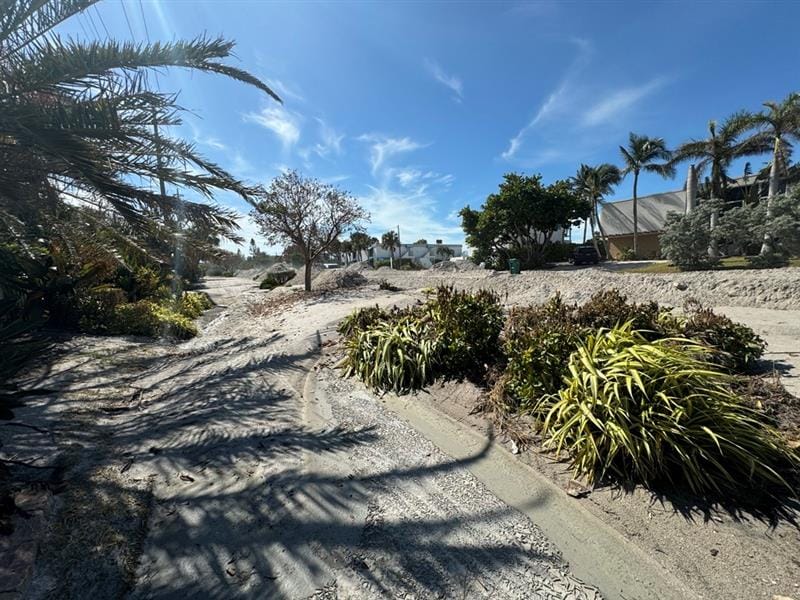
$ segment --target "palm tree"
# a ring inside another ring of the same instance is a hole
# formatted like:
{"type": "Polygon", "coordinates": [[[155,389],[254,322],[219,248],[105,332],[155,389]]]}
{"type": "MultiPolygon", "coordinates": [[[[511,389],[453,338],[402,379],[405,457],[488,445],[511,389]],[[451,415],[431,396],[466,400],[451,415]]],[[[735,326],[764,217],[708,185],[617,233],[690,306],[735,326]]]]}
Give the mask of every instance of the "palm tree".
{"type": "MultiPolygon", "coordinates": [[[[709,136],[704,140],[692,140],[681,145],[674,151],[670,166],[690,160],[695,161],[698,175],[707,169],[710,171],[710,197],[724,201],[728,183],[733,180],[728,175],[728,170],[733,161],[739,158],[768,151],[770,145],[761,137],[753,136],[742,139],[742,135],[754,126],[752,116],[744,112],[739,112],[728,118],[718,128],[716,120],[710,121],[708,126],[709,136]]],[[[711,228],[715,227],[720,212],[716,210],[711,215],[711,228]]],[[[717,256],[716,243],[712,240],[712,245],[709,249],[709,255],[717,256]]]]}
{"type": "Polygon", "coordinates": [[[363,252],[368,250],[377,240],[371,237],[362,231],[358,231],[350,234],[350,241],[353,251],[357,258],[355,259],[359,262],[363,260],[363,252]]]}
{"type": "Polygon", "coordinates": [[[634,176],[633,185],[633,250],[634,256],[638,256],[638,181],[641,171],[657,173],[665,178],[675,177],[675,168],[667,163],[661,163],[655,161],[668,161],[671,157],[671,153],[667,150],[664,138],[651,138],[630,132],[627,147],[619,146],[625,164],[621,174],[623,178],[632,172],[634,176]]]}
{"type": "MultiPolygon", "coordinates": [[[[771,221],[772,216],[773,200],[778,191],[779,170],[785,172],[792,149],[792,141],[800,140],[800,94],[792,93],[780,103],[770,101],[763,103],[767,110],[751,116],[752,122],[759,130],[754,138],[761,144],[769,144],[772,149],[772,158],[770,166],[767,208],[767,224],[771,221]]],[[[762,256],[773,251],[772,236],[769,231],[765,231],[761,252],[762,256]]]]}
{"type": "Polygon", "coordinates": [[[703,140],[692,140],[681,145],[673,152],[672,159],[669,164],[673,166],[690,160],[694,162],[697,170],[698,178],[706,169],[710,170],[710,190],[713,198],[724,199],[728,183],[733,180],[728,176],[728,169],[734,160],[747,156],[763,153],[769,149],[763,138],[753,137],[742,139],[742,135],[754,126],[751,115],[740,111],[727,119],[719,126],[715,120],[710,121],[708,126],[709,136],[703,140]]]}
{"type": "Polygon", "coordinates": [[[590,217],[593,235],[592,240],[598,256],[602,256],[594,232],[596,224],[604,241],[604,251],[608,251],[608,242],[602,224],[599,219],[599,213],[598,206],[603,203],[603,198],[611,192],[614,186],[620,182],[622,178],[621,170],[613,164],[604,163],[593,167],[582,164],[577,173],[571,180],[577,194],[592,203],[592,211],[590,217]]]}
{"type": "Polygon", "coordinates": [[[393,268],[393,254],[395,249],[399,247],[399,236],[395,230],[390,230],[382,235],[381,242],[381,246],[385,249],[389,250],[390,254],[390,268],[393,268]]]}
{"type": "MultiPolygon", "coordinates": [[[[165,128],[181,124],[180,111],[175,95],[150,88],[146,72],[174,67],[219,74],[252,85],[279,101],[278,96],[265,84],[248,72],[220,62],[231,55],[235,43],[221,38],[198,37],[193,40],[149,43],[65,40],[53,31],[56,26],[95,4],[98,0],[0,0],[0,211],[0,232],[25,247],[26,225],[63,210],[80,211],[98,227],[105,227],[108,236],[119,241],[121,228],[108,226],[108,222],[120,222],[133,233],[167,232],[172,238],[191,226],[210,235],[200,237],[239,239],[234,232],[238,228],[234,212],[203,202],[189,201],[165,192],[165,183],[193,191],[195,195],[210,200],[215,190],[229,190],[247,198],[259,192],[199,155],[191,143],[163,134],[165,128]],[[160,190],[151,191],[149,182],[161,182],[160,190]]],[[[35,231],[28,231],[27,236],[40,237],[35,231]]]]}

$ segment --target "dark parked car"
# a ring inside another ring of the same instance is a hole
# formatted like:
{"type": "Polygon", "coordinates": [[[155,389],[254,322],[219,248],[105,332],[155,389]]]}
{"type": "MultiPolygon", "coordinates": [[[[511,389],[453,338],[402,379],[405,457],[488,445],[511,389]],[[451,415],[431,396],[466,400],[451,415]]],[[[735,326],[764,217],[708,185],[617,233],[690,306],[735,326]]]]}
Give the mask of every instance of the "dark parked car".
{"type": "Polygon", "coordinates": [[[599,264],[599,255],[593,246],[582,246],[575,248],[571,261],[574,265],[591,264],[599,264]]]}

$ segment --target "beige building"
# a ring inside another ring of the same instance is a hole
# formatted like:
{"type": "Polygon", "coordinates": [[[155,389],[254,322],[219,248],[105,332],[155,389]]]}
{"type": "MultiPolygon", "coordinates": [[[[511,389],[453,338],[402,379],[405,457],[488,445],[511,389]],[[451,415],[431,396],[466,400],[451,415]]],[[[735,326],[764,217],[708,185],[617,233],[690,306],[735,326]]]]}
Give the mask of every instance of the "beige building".
{"type": "MultiPolygon", "coordinates": [[[[682,190],[638,197],[638,218],[639,258],[660,258],[659,236],[663,231],[668,212],[677,212],[682,213],[686,212],[687,192],[682,190]]],[[[626,250],[633,248],[633,199],[623,201],[611,202],[603,205],[600,215],[600,220],[604,231],[608,238],[611,257],[618,260],[626,250]]]]}

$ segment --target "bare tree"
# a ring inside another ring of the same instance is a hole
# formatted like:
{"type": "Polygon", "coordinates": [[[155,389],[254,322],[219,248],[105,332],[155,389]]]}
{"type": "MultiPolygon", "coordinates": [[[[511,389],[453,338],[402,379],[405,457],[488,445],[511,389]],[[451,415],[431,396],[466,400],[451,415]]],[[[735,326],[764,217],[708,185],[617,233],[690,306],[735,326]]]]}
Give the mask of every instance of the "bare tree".
{"type": "Polygon", "coordinates": [[[305,269],[305,291],[311,291],[311,266],[314,260],[334,245],[339,237],[348,231],[356,229],[362,221],[369,221],[369,215],[350,194],[312,178],[305,178],[292,169],[273,179],[263,198],[253,203],[254,209],[250,214],[270,244],[293,244],[303,257],[305,269]]]}

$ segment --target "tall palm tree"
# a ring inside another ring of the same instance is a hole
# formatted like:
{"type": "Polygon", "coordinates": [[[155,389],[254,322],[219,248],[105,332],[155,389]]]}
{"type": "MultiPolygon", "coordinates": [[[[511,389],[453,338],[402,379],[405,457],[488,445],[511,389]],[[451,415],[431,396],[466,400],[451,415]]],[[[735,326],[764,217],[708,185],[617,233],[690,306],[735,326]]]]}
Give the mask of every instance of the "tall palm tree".
{"type": "MultiPolygon", "coordinates": [[[[708,128],[709,136],[703,140],[692,140],[681,145],[673,152],[673,159],[669,162],[672,166],[685,161],[695,161],[698,176],[707,169],[711,172],[709,180],[711,197],[725,201],[728,183],[733,180],[728,176],[728,170],[733,161],[739,158],[763,153],[769,150],[769,145],[761,136],[742,137],[745,133],[754,127],[752,116],[745,112],[738,112],[728,118],[718,127],[717,122],[713,120],[709,122],[708,128]]],[[[714,228],[719,216],[719,210],[714,210],[711,217],[711,228],[714,228]]],[[[713,241],[708,253],[713,256],[717,255],[716,242],[713,241]]]]}
{"type": "Polygon", "coordinates": [[[630,132],[628,146],[619,147],[624,162],[624,166],[621,172],[623,178],[632,173],[634,177],[633,182],[633,254],[638,257],[638,184],[639,176],[642,171],[656,173],[665,178],[675,177],[675,168],[666,162],[656,162],[660,161],[669,161],[671,153],[667,148],[663,138],[651,138],[630,132]]]}
{"type": "Polygon", "coordinates": [[[605,163],[592,167],[582,163],[576,175],[571,179],[576,192],[592,204],[592,211],[590,217],[593,234],[592,239],[596,252],[601,256],[600,249],[594,232],[596,224],[599,229],[604,242],[604,250],[608,252],[608,240],[599,217],[599,211],[598,207],[602,204],[604,199],[622,179],[622,175],[620,169],[614,165],[605,163]]]}
{"type": "MultiPolygon", "coordinates": [[[[211,201],[214,190],[230,190],[246,198],[259,192],[199,155],[191,143],[163,134],[165,128],[180,124],[180,111],[175,94],[158,91],[149,86],[147,72],[174,67],[219,74],[252,85],[279,101],[278,96],[265,84],[245,71],[220,61],[232,55],[234,43],[222,38],[199,37],[192,40],[148,43],[62,39],[55,30],[58,25],[95,4],[98,0],[0,0],[0,181],[0,232],[23,242],[23,223],[32,223],[30,217],[70,209],[86,209],[87,219],[109,213],[130,229],[149,234],[166,229],[175,235],[191,225],[217,237],[237,239],[235,214],[210,203],[190,201],[165,193],[165,188],[151,191],[149,183],[158,181],[193,191],[194,195],[211,201]]],[[[113,238],[120,230],[109,228],[113,238]]]]}
{"type": "Polygon", "coordinates": [[[734,181],[728,175],[728,169],[735,159],[763,153],[770,148],[763,138],[742,136],[754,127],[752,116],[744,112],[739,112],[728,118],[720,126],[714,119],[708,123],[708,138],[701,140],[690,140],[676,148],[669,163],[673,167],[681,162],[694,161],[699,178],[707,169],[710,173],[710,185],[712,198],[724,199],[729,181],[734,181]]]}
{"type": "MultiPolygon", "coordinates": [[[[800,140],[800,94],[792,93],[781,102],[764,102],[766,110],[751,116],[752,122],[759,130],[754,137],[762,144],[769,144],[772,149],[772,157],[770,166],[767,208],[767,222],[771,220],[772,215],[773,199],[777,195],[780,172],[785,172],[788,164],[792,149],[792,141],[800,140]]],[[[769,231],[765,231],[761,252],[762,256],[773,251],[772,236],[769,231]]]]}
{"type": "Polygon", "coordinates": [[[390,267],[393,268],[393,254],[395,249],[399,247],[399,236],[395,230],[390,230],[382,235],[381,242],[381,246],[386,249],[390,252],[390,267]]]}

